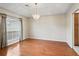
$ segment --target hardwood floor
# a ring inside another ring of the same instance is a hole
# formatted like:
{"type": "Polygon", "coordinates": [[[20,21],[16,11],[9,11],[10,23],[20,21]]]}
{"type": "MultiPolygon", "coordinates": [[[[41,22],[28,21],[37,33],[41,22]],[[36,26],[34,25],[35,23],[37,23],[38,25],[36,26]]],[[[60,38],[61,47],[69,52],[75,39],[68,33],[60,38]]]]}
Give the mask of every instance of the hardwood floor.
{"type": "Polygon", "coordinates": [[[17,55],[24,56],[77,56],[76,52],[67,45],[67,43],[63,42],[51,41],[41,40],[31,39],[27,39],[21,42],[17,43],[16,43],[7,47],[8,48],[4,48],[1,50],[0,48],[0,55],[3,56],[19,56],[17,55]]]}

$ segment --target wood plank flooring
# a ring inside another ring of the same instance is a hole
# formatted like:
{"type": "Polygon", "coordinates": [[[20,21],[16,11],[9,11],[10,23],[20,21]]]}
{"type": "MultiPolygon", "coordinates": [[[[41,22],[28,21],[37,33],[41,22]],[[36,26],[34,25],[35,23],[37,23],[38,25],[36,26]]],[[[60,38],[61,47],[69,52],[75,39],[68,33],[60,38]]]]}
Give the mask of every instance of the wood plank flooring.
{"type": "Polygon", "coordinates": [[[77,53],[66,44],[68,43],[63,42],[51,41],[41,40],[31,39],[27,39],[21,42],[17,43],[16,43],[7,47],[8,48],[4,48],[1,50],[0,48],[0,56],[77,56],[77,53]]]}

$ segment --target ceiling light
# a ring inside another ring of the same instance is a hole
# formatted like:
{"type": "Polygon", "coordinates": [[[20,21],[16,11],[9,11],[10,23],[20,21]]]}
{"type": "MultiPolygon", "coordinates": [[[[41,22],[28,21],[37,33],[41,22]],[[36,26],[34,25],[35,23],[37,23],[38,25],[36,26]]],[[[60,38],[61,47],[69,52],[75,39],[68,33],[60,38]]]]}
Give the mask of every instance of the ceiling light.
{"type": "Polygon", "coordinates": [[[37,8],[38,7],[37,3],[35,3],[34,8],[35,8],[34,12],[35,12],[32,16],[34,20],[38,20],[40,18],[40,14],[39,16],[37,8]]]}
{"type": "Polygon", "coordinates": [[[38,20],[40,17],[41,16],[37,14],[33,14],[35,15],[32,15],[33,19],[38,20]]]}

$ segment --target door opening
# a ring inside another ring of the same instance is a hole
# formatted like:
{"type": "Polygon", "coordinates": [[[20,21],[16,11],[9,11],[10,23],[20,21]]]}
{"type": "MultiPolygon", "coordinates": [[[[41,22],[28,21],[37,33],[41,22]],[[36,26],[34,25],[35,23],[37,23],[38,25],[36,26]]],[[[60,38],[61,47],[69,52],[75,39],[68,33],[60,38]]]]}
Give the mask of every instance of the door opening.
{"type": "Polygon", "coordinates": [[[79,46],[79,13],[74,13],[74,46],[79,46]]]}
{"type": "Polygon", "coordinates": [[[73,42],[74,44],[72,45],[76,46],[79,46],[79,9],[77,9],[73,12],[74,20],[74,38],[73,42]]]}

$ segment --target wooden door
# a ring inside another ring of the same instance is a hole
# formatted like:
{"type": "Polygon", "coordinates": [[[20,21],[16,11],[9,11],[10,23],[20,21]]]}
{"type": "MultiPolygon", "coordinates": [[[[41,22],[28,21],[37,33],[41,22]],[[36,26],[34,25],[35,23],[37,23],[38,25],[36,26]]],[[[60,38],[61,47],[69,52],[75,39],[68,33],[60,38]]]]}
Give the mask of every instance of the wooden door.
{"type": "Polygon", "coordinates": [[[78,33],[79,29],[78,30],[79,26],[79,13],[74,13],[74,44],[75,46],[79,46],[79,42],[78,35],[79,37],[78,33]]]}

